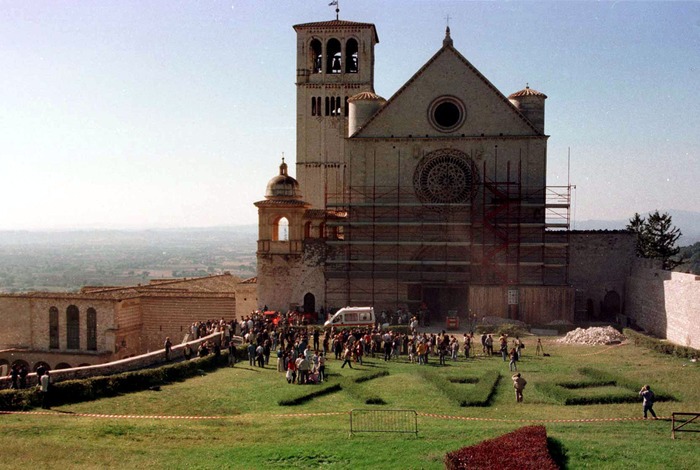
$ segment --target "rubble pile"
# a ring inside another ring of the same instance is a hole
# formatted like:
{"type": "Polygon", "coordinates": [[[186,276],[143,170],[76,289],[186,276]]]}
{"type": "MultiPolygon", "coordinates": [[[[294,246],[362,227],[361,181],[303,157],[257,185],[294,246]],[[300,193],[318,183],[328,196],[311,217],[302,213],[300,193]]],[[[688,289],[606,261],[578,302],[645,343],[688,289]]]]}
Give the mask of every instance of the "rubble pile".
{"type": "Polygon", "coordinates": [[[611,326],[605,327],[591,327],[586,329],[578,328],[570,332],[565,336],[557,340],[559,343],[574,344],[601,345],[616,344],[626,339],[625,336],[611,326]]]}

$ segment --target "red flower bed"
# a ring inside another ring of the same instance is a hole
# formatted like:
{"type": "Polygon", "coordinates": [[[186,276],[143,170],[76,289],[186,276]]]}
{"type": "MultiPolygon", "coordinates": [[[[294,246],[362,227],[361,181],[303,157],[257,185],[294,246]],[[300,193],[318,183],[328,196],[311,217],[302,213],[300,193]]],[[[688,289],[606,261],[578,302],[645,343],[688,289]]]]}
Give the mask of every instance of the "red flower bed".
{"type": "Polygon", "coordinates": [[[473,446],[463,448],[447,454],[445,458],[445,465],[448,470],[508,468],[543,470],[555,469],[559,468],[550,455],[547,444],[546,428],[542,426],[527,426],[494,439],[487,440],[473,446]]]}

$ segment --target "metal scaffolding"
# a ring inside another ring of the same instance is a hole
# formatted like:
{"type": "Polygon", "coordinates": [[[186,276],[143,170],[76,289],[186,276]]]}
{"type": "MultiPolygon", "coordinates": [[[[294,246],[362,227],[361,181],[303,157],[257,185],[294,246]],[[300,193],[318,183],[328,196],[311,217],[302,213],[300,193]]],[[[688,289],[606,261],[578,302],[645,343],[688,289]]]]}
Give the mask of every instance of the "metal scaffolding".
{"type": "MultiPolygon", "coordinates": [[[[443,310],[450,308],[465,308],[469,285],[564,285],[568,282],[570,186],[529,188],[521,184],[521,163],[514,170],[508,161],[503,181],[483,177],[475,186],[472,200],[457,204],[424,203],[418,200],[413,189],[397,186],[350,186],[343,194],[327,194],[327,210],[335,215],[326,220],[328,232],[335,235],[327,240],[328,251],[325,264],[326,298],[329,305],[373,305],[388,308],[408,308],[412,311],[420,310],[434,299],[441,300],[443,310]]],[[[487,175],[485,163],[482,175],[487,175]]]]}

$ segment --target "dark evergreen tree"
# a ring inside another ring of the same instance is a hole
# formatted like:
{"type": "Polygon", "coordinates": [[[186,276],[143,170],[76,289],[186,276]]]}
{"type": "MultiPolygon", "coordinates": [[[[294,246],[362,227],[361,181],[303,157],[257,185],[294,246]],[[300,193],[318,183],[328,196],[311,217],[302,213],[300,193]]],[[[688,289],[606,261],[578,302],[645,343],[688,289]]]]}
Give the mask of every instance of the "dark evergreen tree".
{"type": "Polygon", "coordinates": [[[637,213],[630,219],[626,228],[637,235],[636,255],[641,257],[661,260],[663,269],[670,270],[683,263],[683,260],[676,258],[681,249],[675,245],[681,234],[680,229],[672,225],[672,217],[667,213],[661,214],[657,210],[644,218],[637,213]]]}

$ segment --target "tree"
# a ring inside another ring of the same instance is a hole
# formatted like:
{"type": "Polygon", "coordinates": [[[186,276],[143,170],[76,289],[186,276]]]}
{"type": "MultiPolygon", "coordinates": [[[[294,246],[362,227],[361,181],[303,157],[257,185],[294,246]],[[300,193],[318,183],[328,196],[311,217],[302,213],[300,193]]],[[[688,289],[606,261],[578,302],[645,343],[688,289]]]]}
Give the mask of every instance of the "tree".
{"type": "Polygon", "coordinates": [[[667,213],[661,214],[657,210],[644,218],[637,213],[630,219],[626,229],[637,235],[636,255],[641,257],[661,260],[663,269],[670,270],[679,265],[683,264],[683,260],[676,258],[681,248],[674,246],[681,235],[680,229],[672,225],[672,217],[667,213]]]}

